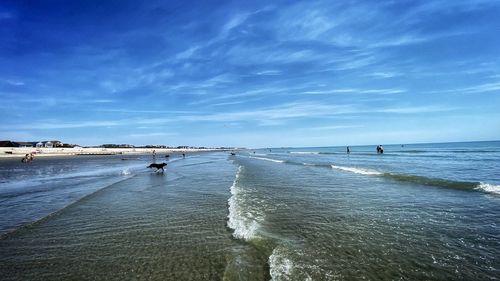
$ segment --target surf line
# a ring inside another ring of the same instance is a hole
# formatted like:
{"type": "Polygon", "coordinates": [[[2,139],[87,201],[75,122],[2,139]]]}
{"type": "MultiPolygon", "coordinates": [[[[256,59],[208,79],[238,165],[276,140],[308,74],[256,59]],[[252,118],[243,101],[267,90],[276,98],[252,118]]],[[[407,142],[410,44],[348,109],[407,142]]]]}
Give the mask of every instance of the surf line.
{"type": "Polygon", "coordinates": [[[268,158],[260,157],[248,156],[249,158],[261,160],[274,162],[277,163],[284,163],[287,161],[283,160],[280,160],[268,158]]]}
{"type": "Polygon", "coordinates": [[[243,167],[239,165],[235,178],[231,187],[230,188],[231,197],[228,200],[228,220],[227,224],[229,228],[233,229],[233,237],[247,241],[251,240],[256,237],[256,234],[260,226],[258,222],[255,218],[247,218],[244,214],[246,213],[241,204],[243,200],[241,197],[243,192],[239,184],[241,173],[242,175],[243,167]]]}
{"type": "Polygon", "coordinates": [[[0,234],[0,240],[10,236],[23,229],[36,226],[54,217],[59,215],[63,212],[69,208],[78,204],[83,201],[95,196],[101,192],[114,186],[124,182],[133,178],[138,175],[134,174],[127,174],[125,177],[115,182],[110,183],[99,188],[95,190],[90,193],[78,198],[74,201],[68,203],[60,208],[49,213],[42,217],[15,227],[12,229],[0,234]]]}
{"type": "Polygon", "coordinates": [[[468,191],[477,190],[500,195],[500,186],[481,182],[456,181],[438,178],[432,178],[423,176],[415,175],[402,174],[386,173],[381,172],[372,170],[350,167],[331,165],[332,168],[339,170],[365,175],[381,176],[402,182],[406,182],[425,185],[456,189],[465,190],[470,190],[468,191]]]}

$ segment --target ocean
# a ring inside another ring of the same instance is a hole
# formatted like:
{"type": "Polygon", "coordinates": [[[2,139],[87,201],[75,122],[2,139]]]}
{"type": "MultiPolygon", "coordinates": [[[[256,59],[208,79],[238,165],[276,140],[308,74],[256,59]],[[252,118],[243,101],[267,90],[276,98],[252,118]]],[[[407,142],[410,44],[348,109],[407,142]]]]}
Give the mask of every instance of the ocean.
{"type": "Polygon", "coordinates": [[[384,145],[384,154],[376,154],[375,146],[351,146],[349,155],[344,147],[272,148],[238,151],[234,156],[220,152],[170,156],[170,161],[161,154],[155,161],[169,163],[164,174],[155,173],[145,167],[152,161],[151,155],[90,156],[48,158],[38,158],[29,164],[0,158],[0,280],[499,280],[500,274],[500,142],[471,142],[462,143],[384,145]]]}

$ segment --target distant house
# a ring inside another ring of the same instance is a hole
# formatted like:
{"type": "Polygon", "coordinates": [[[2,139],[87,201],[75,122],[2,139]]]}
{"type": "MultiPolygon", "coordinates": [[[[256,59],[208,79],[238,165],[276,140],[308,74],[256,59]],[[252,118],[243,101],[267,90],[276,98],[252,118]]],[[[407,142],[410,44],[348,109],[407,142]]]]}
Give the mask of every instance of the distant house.
{"type": "Polygon", "coordinates": [[[61,141],[55,140],[51,140],[53,141],[49,141],[52,143],[53,147],[59,147],[63,146],[63,143],[61,141]]]}
{"type": "Polygon", "coordinates": [[[49,141],[29,142],[17,142],[6,140],[2,141],[0,141],[0,147],[20,147],[24,148],[29,147],[43,148],[64,147],[72,147],[77,145],[70,145],[64,144],[60,141],[55,140],[53,141],[49,141]]]}

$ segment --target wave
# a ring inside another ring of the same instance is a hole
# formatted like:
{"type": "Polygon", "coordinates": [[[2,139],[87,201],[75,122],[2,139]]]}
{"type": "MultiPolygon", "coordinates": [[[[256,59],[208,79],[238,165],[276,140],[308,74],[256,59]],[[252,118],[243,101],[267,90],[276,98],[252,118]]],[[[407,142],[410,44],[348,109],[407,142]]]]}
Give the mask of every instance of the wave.
{"type": "Polygon", "coordinates": [[[233,235],[234,237],[239,239],[250,240],[256,237],[257,232],[260,226],[258,222],[261,219],[257,216],[256,216],[249,211],[245,210],[243,194],[243,190],[240,188],[239,184],[240,176],[243,170],[242,166],[239,166],[234,182],[230,188],[231,196],[228,200],[229,209],[228,220],[227,226],[234,230],[233,235]]]}
{"type": "Polygon", "coordinates": [[[395,152],[404,153],[423,153],[430,152],[432,151],[424,150],[399,150],[401,151],[397,151],[395,152]]]}
{"type": "Polygon", "coordinates": [[[288,258],[280,247],[278,247],[273,250],[272,254],[268,257],[269,271],[272,281],[277,280],[289,280],[290,277],[294,268],[294,264],[291,259],[288,258]]]}
{"type": "Polygon", "coordinates": [[[182,167],[194,166],[208,164],[216,162],[217,161],[213,161],[213,160],[211,161],[199,162],[195,163],[187,164],[182,165],[182,167]]]}
{"type": "Polygon", "coordinates": [[[434,186],[449,188],[467,190],[473,190],[480,184],[477,182],[457,181],[439,178],[434,178],[422,176],[414,175],[400,174],[388,173],[384,173],[383,176],[394,180],[405,182],[434,186]]]}
{"type": "Polygon", "coordinates": [[[22,224],[13,226],[13,227],[2,233],[0,231],[0,239],[4,239],[4,238],[14,234],[19,231],[23,229],[29,228],[37,225],[59,214],[70,207],[75,205],[93,196],[106,189],[123,182],[130,179],[136,175],[128,175],[125,177],[123,177],[115,181],[100,186],[96,189],[91,191],[91,192],[80,197],[72,201],[67,202],[66,204],[59,208],[48,213],[44,214],[40,217],[36,218],[32,218],[30,222],[23,222],[22,224]]]}
{"type": "Polygon", "coordinates": [[[458,181],[446,179],[407,174],[400,174],[384,172],[364,168],[322,164],[302,163],[267,158],[255,157],[249,157],[251,158],[294,165],[312,166],[319,167],[330,167],[339,170],[363,175],[376,176],[380,176],[392,179],[398,181],[433,186],[465,190],[478,190],[495,194],[500,194],[500,186],[481,182],[467,181],[458,181]]]}
{"type": "Polygon", "coordinates": [[[341,166],[331,165],[332,168],[344,171],[346,171],[358,174],[367,175],[381,175],[382,173],[376,171],[358,168],[353,167],[349,167],[341,166]]]}
{"type": "Polygon", "coordinates": [[[332,168],[357,174],[379,176],[402,182],[412,183],[433,186],[456,189],[465,190],[478,190],[486,192],[500,195],[500,185],[495,185],[482,182],[464,181],[457,181],[453,180],[415,175],[406,174],[386,173],[381,172],[372,170],[353,167],[331,165],[332,168]]]}
{"type": "Polygon", "coordinates": [[[321,155],[331,155],[342,154],[346,154],[346,152],[302,152],[298,151],[300,152],[288,152],[291,154],[304,154],[321,155]]]}
{"type": "Polygon", "coordinates": [[[479,183],[479,185],[475,188],[478,190],[484,191],[486,192],[500,195],[500,185],[496,185],[485,183],[479,183]]]}
{"type": "Polygon", "coordinates": [[[249,158],[257,159],[261,160],[274,162],[279,163],[284,163],[287,161],[283,160],[271,159],[272,158],[257,157],[249,156],[249,158]]]}
{"type": "MultiPolygon", "coordinates": [[[[83,179],[96,177],[111,176],[126,176],[131,174],[147,166],[143,164],[136,164],[134,165],[122,166],[88,171],[76,172],[71,172],[52,176],[40,177],[35,176],[29,179],[18,179],[6,182],[2,182],[2,189],[0,195],[1,196],[7,193],[22,193],[28,188],[42,185],[46,185],[51,182],[63,180],[78,179],[83,179]]],[[[33,192],[37,192],[34,189],[33,192]]]]}

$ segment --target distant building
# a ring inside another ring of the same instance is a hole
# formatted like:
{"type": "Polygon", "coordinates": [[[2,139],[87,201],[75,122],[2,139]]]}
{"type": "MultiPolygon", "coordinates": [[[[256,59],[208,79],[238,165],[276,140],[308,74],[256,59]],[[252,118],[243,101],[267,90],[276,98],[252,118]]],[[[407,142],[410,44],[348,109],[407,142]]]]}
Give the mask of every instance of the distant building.
{"type": "Polygon", "coordinates": [[[146,148],[166,148],[166,146],[164,145],[146,145],[142,147],[146,148]]]}
{"type": "MultiPolygon", "coordinates": [[[[41,148],[65,147],[68,147],[60,141],[55,140],[53,141],[48,141],[28,142],[18,142],[6,140],[4,141],[0,141],[0,147],[17,147],[28,148],[32,147],[41,148]]],[[[72,146],[70,147],[74,146],[76,145],[70,145],[72,146]]]]}
{"type": "Polygon", "coordinates": [[[106,148],[134,148],[134,145],[126,144],[104,144],[99,147],[106,148]]]}
{"type": "Polygon", "coordinates": [[[63,145],[64,144],[60,141],[56,140],[51,140],[53,141],[49,141],[52,143],[53,147],[62,147],[63,145]]]}

